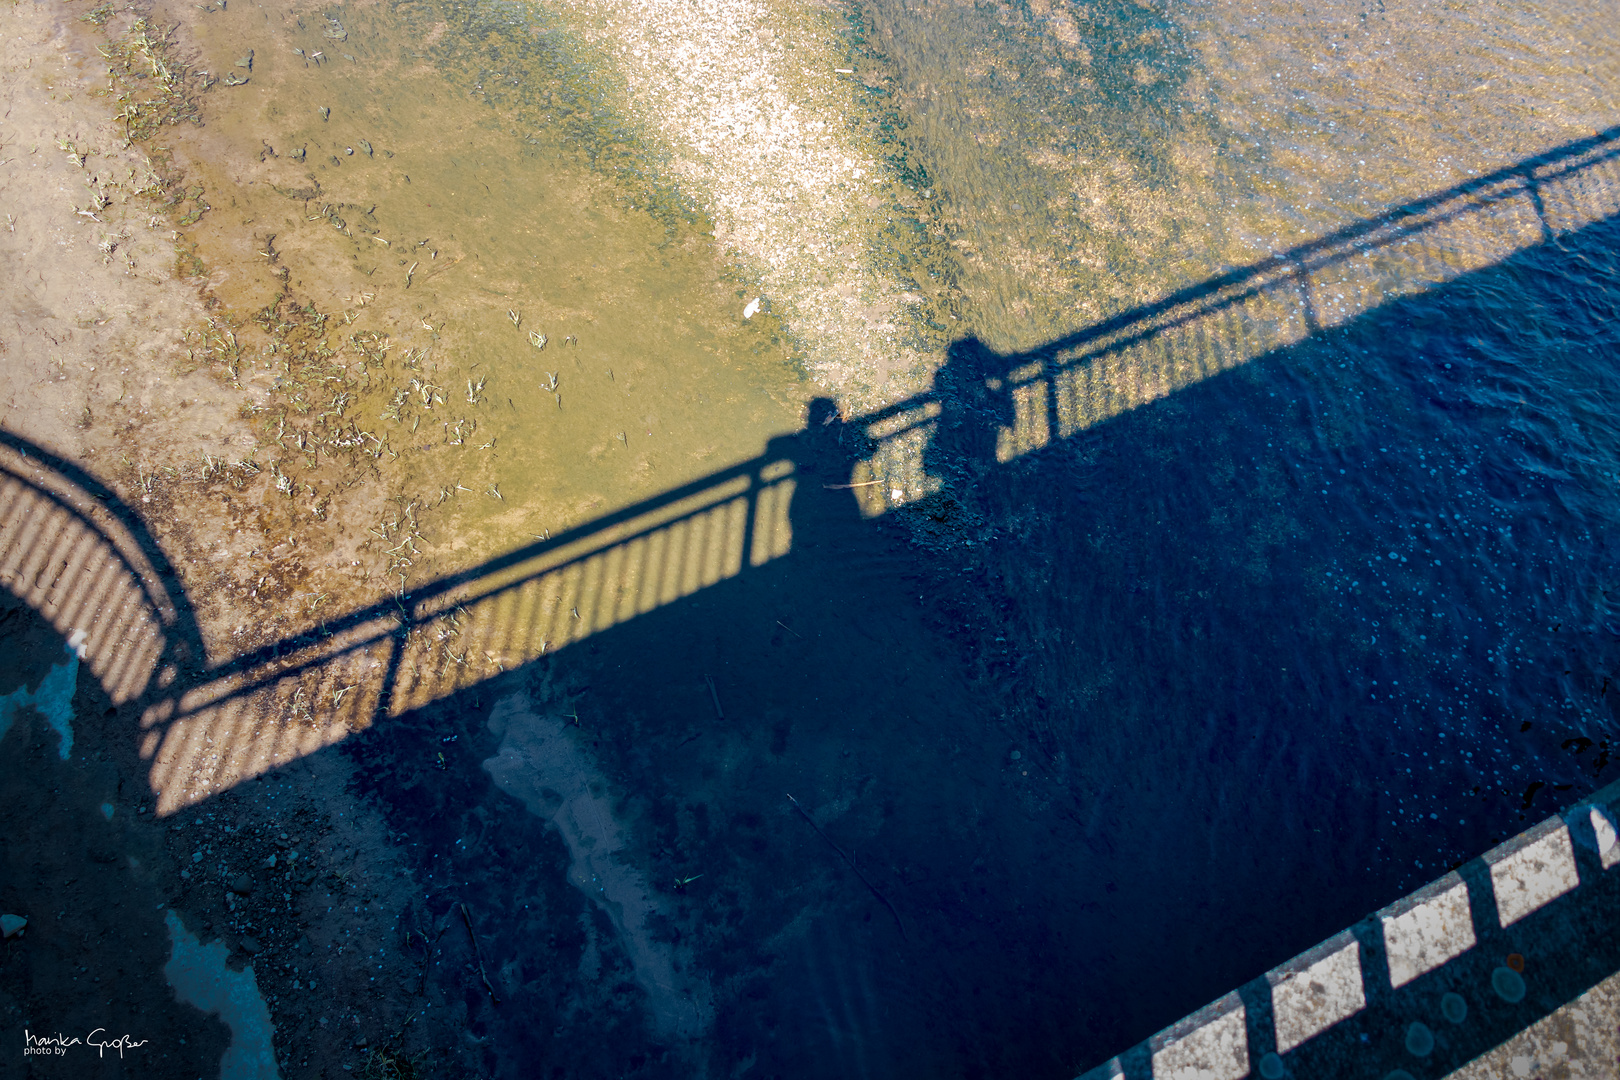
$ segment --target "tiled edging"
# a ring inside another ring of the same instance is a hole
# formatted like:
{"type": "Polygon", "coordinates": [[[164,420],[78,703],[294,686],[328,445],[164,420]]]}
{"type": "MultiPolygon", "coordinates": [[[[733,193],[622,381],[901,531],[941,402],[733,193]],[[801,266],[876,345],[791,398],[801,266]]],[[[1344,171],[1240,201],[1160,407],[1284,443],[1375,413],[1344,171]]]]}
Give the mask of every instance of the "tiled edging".
{"type": "Polygon", "coordinates": [[[1391,1080],[1440,1078],[1506,1040],[1620,970],[1620,782],[1484,854],[1083,1075],[1079,1080],[1239,1080],[1244,1077],[1391,1080]],[[1522,958],[1522,975],[1509,965],[1522,958]]]}

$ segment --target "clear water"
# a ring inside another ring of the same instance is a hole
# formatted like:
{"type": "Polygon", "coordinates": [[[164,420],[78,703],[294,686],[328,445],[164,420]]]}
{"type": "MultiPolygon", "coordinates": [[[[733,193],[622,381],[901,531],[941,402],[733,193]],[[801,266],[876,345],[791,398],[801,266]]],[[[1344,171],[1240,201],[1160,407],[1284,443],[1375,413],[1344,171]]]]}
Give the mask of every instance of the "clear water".
{"type": "MultiPolygon", "coordinates": [[[[201,21],[206,48],[225,58],[255,47],[252,90],[209,128],[218,190],[237,185],[194,237],[206,262],[225,265],[242,236],[273,233],[298,286],[397,342],[371,395],[384,404],[414,377],[450,390],[388,420],[393,488],[433,508],[402,589],[419,590],[636,508],[743,463],[786,462],[795,484],[779,551],[576,632],[605,601],[545,608],[562,632],[529,633],[530,598],[491,605],[484,639],[516,670],[447,684],[350,744],[368,789],[450,879],[478,889],[507,1003],[447,993],[474,1041],[457,1050],[491,1074],[1071,1076],[1608,780],[1616,729],[1617,345],[1616,23],[1604,5],[1417,6],[877,3],[860,7],[433,4],[286,14],[240,5],[201,21]],[[567,770],[645,903],[634,943],[566,877],[592,830],[547,831],[544,792],[505,760],[492,709],[575,741],[567,770]],[[706,1009],[658,1027],[635,973],[662,941],[706,1009]],[[425,779],[401,764],[433,759],[450,731],[464,735],[471,757],[425,779]]],[[[250,310],[272,287],[245,274],[231,302],[250,310]]],[[[608,596],[609,556],[580,578],[608,596]]]]}

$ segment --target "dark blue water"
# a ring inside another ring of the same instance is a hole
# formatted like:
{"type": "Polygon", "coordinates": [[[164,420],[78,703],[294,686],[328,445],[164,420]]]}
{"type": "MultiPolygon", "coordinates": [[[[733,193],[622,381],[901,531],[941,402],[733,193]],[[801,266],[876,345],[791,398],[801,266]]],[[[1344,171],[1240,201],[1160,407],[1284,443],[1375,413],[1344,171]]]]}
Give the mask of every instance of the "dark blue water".
{"type": "Polygon", "coordinates": [[[1297,848],[1330,847],[1342,868],[1408,883],[1423,880],[1605,775],[1613,719],[1615,486],[1613,224],[1603,224],[1423,297],[1389,304],[1348,325],[1089,432],[1006,486],[1006,513],[1038,522],[1004,566],[1028,648],[1039,651],[1044,697],[1078,710],[1068,724],[1050,723],[1054,746],[1066,740],[1067,764],[1099,789],[1113,787],[1121,763],[1138,759],[1145,738],[1182,765],[1163,779],[1181,792],[1198,774],[1222,779],[1194,802],[1247,818],[1261,799],[1297,848]],[[1355,797],[1354,821],[1337,800],[1355,797]]]}
{"type": "MultiPolygon", "coordinates": [[[[357,739],[345,748],[395,826],[434,855],[420,922],[469,890],[479,896],[488,954],[504,957],[502,1007],[471,988],[445,999],[470,1036],[455,1054],[489,1075],[1074,1076],[1614,778],[1620,648],[1615,551],[1620,535],[1620,261],[1610,165],[1588,169],[1576,204],[1527,214],[1512,242],[1469,224],[1374,268],[1369,289],[1321,288],[1319,326],[1270,351],[1220,351],[1201,377],[1117,400],[1069,434],[1013,459],[997,450],[1021,367],[1113,318],[1135,326],[1147,304],[1336,229],[1404,220],[1387,210],[1602,128],[1599,77],[1533,41],[1582,35],[1582,19],[1501,18],[1459,52],[1457,24],[1395,25],[1387,11],[1270,14],[917,5],[872,8],[867,28],[894,68],[906,153],[945,200],[935,227],[954,252],[954,325],[928,399],[942,411],[921,458],[936,493],[872,520],[842,486],[871,451],[859,417],[832,417],[770,447],[797,467],[791,554],[357,739]],[[570,883],[564,843],[477,767],[500,750],[486,719],[511,694],[572,717],[631,843],[625,856],[669,901],[655,932],[714,1006],[697,1039],[660,1034],[611,919],[570,883]],[[453,734],[468,748],[439,781],[399,786],[398,763],[426,760],[453,734]],[[1523,109],[1554,77],[1569,79],[1562,114],[1523,109]],[[1502,92],[1465,98],[1497,72],[1502,92]]],[[[1210,319],[1210,338],[1256,342],[1237,311],[1210,319]]]]}
{"type": "Polygon", "coordinates": [[[1389,208],[1468,181],[1605,128],[1602,58],[1560,56],[1593,22],[1518,10],[1479,30],[1445,15],[1415,26],[1385,12],[874,4],[859,60],[889,64],[897,141],[929,203],[940,280],[919,288],[948,308],[932,388],[908,400],[940,408],[920,460],[935,493],[868,519],[847,484],[873,452],[864,418],[814,403],[804,431],[772,440],[765,457],[794,463],[791,553],[352,739],[340,751],[419,858],[424,894],[400,924],[425,926],[475,896],[484,955],[498,958],[499,1006],[470,977],[471,947],[452,938],[429,997],[463,1038],[447,1058],[484,1076],[1072,1077],[1612,779],[1620,653],[1616,606],[1620,267],[1611,164],[1594,165],[1510,229],[1435,226],[1408,251],[1386,237],[1362,280],[1354,237],[1333,248],[1349,281],[1316,272],[1303,334],[1269,349],[1240,306],[1207,319],[1207,368],[1155,391],[1146,361],[1111,402],[1020,457],[999,452],[1027,364],[1098,365],[1058,348],[1116,320],[1159,341],[1151,305],[1179,289],[1212,296],[1231,271],[1337,230],[1406,220],[1389,208]],[[626,841],[622,858],[660,898],[649,940],[680,961],[691,1026],[669,1031],[612,911],[576,880],[565,839],[491,780],[496,703],[565,716],[626,841]]]}
{"type": "MultiPolygon", "coordinates": [[[[819,425],[776,448],[796,461],[810,494],[794,502],[795,550],[780,561],[599,635],[535,668],[388,725],[349,745],[374,794],[460,891],[475,890],[492,929],[483,948],[506,958],[508,1002],[496,1011],[469,990],[463,1007],[488,1072],[886,1076],[1074,1075],[1615,777],[1617,634],[1615,590],[1620,223],[1609,219],[1350,321],[1004,465],[989,450],[1005,403],[952,377],[929,461],[951,498],[918,505],[934,528],[957,521],[988,543],[918,548],[923,519],[862,519],[834,482],[863,451],[855,432],[819,425]],[[666,940],[690,953],[716,1004],[707,1034],[694,1045],[647,1033],[632,972],[601,915],[568,883],[561,843],[469,763],[434,784],[399,788],[394,770],[460,731],[475,761],[496,752],[483,720],[500,694],[552,695],[564,688],[652,882],[703,876],[671,894],[666,940]],[[866,879],[792,810],[787,792],[809,808],[866,879]],[[718,685],[726,717],[716,718],[704,674],[718,685]]],[[[977,374],[1002,361],[981,348],[977,374]]]]}

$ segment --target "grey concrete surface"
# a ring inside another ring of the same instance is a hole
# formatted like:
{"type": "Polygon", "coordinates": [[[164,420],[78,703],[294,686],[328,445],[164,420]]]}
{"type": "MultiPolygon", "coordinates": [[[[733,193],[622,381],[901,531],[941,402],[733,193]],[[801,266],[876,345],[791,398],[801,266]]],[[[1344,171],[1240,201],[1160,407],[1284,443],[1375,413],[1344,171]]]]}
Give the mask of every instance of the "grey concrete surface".
{"type": "Polygon", "coordinates": [[[1452,1076],[1475,1080],[1578,1080],[1620,1077],[1620,856],[1620,788],[1619,782],[1510,840],[1086,1073],[1079,1080],[1239,1080],[1248,1076],[1417,1080],[1452,1076]]]}

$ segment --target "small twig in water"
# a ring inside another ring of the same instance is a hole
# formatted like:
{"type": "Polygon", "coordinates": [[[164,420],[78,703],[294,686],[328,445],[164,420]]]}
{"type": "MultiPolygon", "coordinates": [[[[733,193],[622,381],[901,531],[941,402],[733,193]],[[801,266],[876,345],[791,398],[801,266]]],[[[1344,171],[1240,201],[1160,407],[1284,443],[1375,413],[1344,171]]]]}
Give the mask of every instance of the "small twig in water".
{"type": "Polygon", "coordinates": [[[474,947],[480,973],[484,985],[491,998],[493,1004],[498,1005],[499,999],[489,981],[485,970],[480,947],[471,921],[470,912],[467,903],[460,903],[460,909],[474,947]]]}
{"type": "Polygon", "coordinates": [[[718,719],[723,721],[724,717],[723,710],[720,703],[715,685],[712,677],[705,675],[705,679],[708,686],[718,719]]]}
{"type": "Polygon", "coordinates": [[[847,863],[869,890],[892,914],[904,940],[909,940],[899,913],[894,906],[859,869],[852,858],[837,845],[831,839],[793,796],[789,793],[787,797],[794,807],[815,830],[847,863]]]}
{"type": "Polygon", "coordinates": [[[432,955],[438,941],[447,930],[450,920],[450,912],[447,911],[438,928],[437,932],[431,940],[420,929],[415,932],[423,940],[425,950],[417,994],[422,994],[425,990],[425,984],[432,955]]]}

